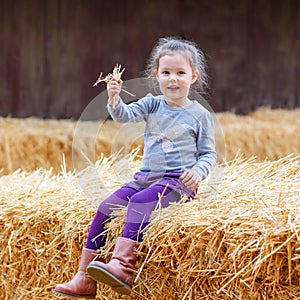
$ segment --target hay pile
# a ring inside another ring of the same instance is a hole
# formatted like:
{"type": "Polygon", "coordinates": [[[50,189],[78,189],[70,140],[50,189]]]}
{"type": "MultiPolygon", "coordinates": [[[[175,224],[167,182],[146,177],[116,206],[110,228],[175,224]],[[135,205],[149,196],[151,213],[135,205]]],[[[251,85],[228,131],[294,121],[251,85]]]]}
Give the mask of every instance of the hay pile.
{"type": "MultiPolygon", "coordinates": [[[[86,166],[87,158],[94,163],[101,154],[108,156],[123,149],[123,154],[127,154],[143,142],[143,130],[144,124],[118,124],[111,121],[99,122],[77,122],[70,120],[43,120],[35,118],[22,119],[0,118],[0,166],[1,174],[8,174],[20,168],[26,171],[33,171],[39,168],[51,169],[56,173],[60,171],[64,159],[67,170],[80,169],[86,166]]],[[[279,110],[261,109],[247,116],[239,116],[232,113],[220,113],[216,114],[225,137],[226,155],[226,160],[232,160],[238,153],[242,153],[246,157],[256,156],[258,160],[262,161],[266,158],[274,160],[292,153],[296,155],[300,154],[300,110],[279,110]]],[[[223,135],[217,142],[220,149],[224,147],[223,135]]]]}
{"type": "Polygon", "coordinates": [[[65,165],[68,171],[75,168],[82,169],[87,165],[87,159],[95,162],[102,155],[109,156],[117,152],[122,150],[124,154],[128,154],[132,150],[142,143],[140,139],[142,128],[142,124],[136,124],[133,128],[126,125],[118,124],[111,121],[76,122],[72,120],[44,120],[32,117],[26,119],[4,118],[0,118],[0,175],[9,174],[19,169],[30,172],[40,168],[51,170],[56,173],[61,171],[61,164],[65,165]]]}
{"type": "MultiPolygon", "coordinates": [[[[127,296],[121,297],[99,284],[98,299],[155,299],[160,300],[195,299],[295,299],[300,297],[299,279],[300,275],[299,261],[300,257],[300,157],[289,156],[276,161],[257,162],[252,159],[244,160],[240,158],[226,164],[222,170],[224,174],[219,182],[209,182],[204,183],[196,199],[190,202],[172,205],[165,209],[156,211],[152,217],[152,222],[145,232],[144,240],[139,249],[140,258],[134,291],[131,297],[127,296]],[[214,183],[214,189],[210,189],[210,183],[214,183]]],[[[62,282],[72,277],[77,269],[80,250],[84,244],[88,228],[100,200],[131,178],[132,172],[138,169],[139,161],[132,155],[127,160],[123,159],[113,164],[114,159],[104,158],[78,174],[65,172],[55,175],[39,170],[32,173],[19,172],[0,178],[0,237],[3,245],[0,255],[1,274],[0,279],[0,299],[63,299],[50,292],[56,283],[62,282]]],[[[121,234],[125,213],[124,209],[115,210],[116,218],[108,224],[108,244],[100,253],[105,257],[110,257],[115,238],[121,234]]]]}
{"type": "Polygon", "coordinates": [[[27,171],[33,171],[38,168],[42,167],[48,169],[52,168],[57,171],[60,171],[60,167],[62,163],[63,152],[69,165],[70,161],[70,142],[74,128],[74,124],[72,121],[44,120],[33,118],[24,119],[4,118],[0,118],[0,153],[1,157],[0,164],[0,171],[2,168],[2,174],[8,174],[20,168],[27,171]]]}
{"type": "Polygon", "coordinates": [[[226,154],[227,160],[232,160],[238,152],[243,154],[246,157],[256,156],[258,160],[262,161],[266,158],[270,160],[276,160],[292,153],[296,155],[300,155],[300,109],[292,110],[285,110],[281,109],[271,110],[266,108],[262,108],[246,116],[241,116],[226,112],[217,115],[225,136],[226,154]]]}

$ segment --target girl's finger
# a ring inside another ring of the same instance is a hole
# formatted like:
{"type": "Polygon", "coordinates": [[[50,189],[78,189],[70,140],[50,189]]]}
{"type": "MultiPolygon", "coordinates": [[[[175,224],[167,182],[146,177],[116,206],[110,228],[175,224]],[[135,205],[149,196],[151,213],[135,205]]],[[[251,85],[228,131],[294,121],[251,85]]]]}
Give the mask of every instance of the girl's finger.
{"type": "Polygon", "coordinates": [[[201,182],[201,180],[199,176],[196,172],[197,171],[191,170],[186,170],[188,171],[184,171],[180,178],[183,184],[184,184],[189,188],[193,190],[195,190],[200,186],[201,182]]]}

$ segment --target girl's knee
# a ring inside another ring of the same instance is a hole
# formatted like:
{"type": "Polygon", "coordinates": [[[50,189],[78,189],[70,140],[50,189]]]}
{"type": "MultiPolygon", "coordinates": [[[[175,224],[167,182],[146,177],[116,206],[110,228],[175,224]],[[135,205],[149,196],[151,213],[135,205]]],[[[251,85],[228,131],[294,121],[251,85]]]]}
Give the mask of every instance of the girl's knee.
{"type": "Polygon", "coordinates": [[[134,195],[130,198],[130,202],[133,203],[137,203],[144,204],[153,202],[157,202],[159,198],[159,196],[157,195],[147,195],[147,193],[143,193],[141,192],[134,195]]]}
{"type": "Polygon", "coordinates": [[[107,215],[109,215],[114,209],[119,208],[122,206],[127,206],[128,202],[128,201],[125,200],[118,197],[112,196],[109,197],[101,202],[98,207],[98,211],[103,213],[107,215]]]}

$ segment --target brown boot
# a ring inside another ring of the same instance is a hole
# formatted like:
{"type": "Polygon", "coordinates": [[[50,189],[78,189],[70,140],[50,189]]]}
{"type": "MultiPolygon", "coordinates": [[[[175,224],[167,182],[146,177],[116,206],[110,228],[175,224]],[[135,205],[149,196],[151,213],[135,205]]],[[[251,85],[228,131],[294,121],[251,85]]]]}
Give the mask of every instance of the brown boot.
{"type": "Polygon", "coordinates": [[[96,297],[97,285],[96,281],[95,281],[89,277],[86,271],[86,268],[89,263],[95,259],[97,255],[96,250],[91,250],[84,247],[81,256],[79,269],[71,281],[61,284],[57,284],[53,292],[61,294],[73,298],[80,298],[93,299],[96,297]]]}
{"type": "Polygon", "coordinates": [[[106,284],[112,287],[112,289],[116,291],[121,294],[130,294],[132,289],[133,279],[133,272],[135,268],[135,264],[137,259],[137,254],[138,242],[125,238],[121,237],[117,239],[114,251],[111,259],[109,263],[107,264],[100,262],[92,262],[87,266],[87,271],[91,278],[95,280],[106,284]]]}

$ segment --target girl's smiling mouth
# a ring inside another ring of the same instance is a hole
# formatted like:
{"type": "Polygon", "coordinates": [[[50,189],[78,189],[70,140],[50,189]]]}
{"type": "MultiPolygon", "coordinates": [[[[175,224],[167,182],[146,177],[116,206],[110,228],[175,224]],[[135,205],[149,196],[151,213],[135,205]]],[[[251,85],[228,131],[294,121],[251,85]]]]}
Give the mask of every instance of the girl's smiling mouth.
{"type": "Polygon", "coordinates": [[[168,89],[174,91],[179,89],[179,87],[177,86],[169,86],[168,89]]]}

